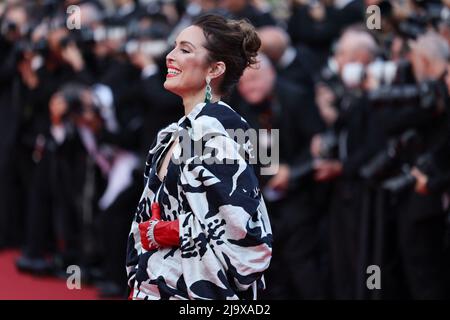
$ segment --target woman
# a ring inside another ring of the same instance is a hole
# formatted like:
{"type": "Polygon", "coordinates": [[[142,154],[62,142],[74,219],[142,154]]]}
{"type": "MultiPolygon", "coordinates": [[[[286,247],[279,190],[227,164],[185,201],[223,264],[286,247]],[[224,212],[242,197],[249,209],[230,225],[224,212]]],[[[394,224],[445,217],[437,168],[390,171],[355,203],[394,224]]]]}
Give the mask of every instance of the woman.
{"type": "Polygon", "coordinates": [[[160,131],[149,153],[145,173],[146,183],[130,232],[127,257],[127,270],[132,299],[251,299],[256,297],[257,289],[264,289],[263,272],[268,268],[271,257],[272,237],[270,224],[264,203],[259,191],[254,169],[246,160],[251,156],[248,142],[239,144],[230,136],[230,132],[244,131],[249,128],[247,123],[220,99],[239,79],[245,68],[255,63],[260,41],[253,27],[246,22],[229,20],[215,15],[206,15],[196,20],[193,25],[183,30],[176,39],[175,47],[166,57],[168,72],[164,85],[166,89],[182,97],[186,115],[175,123],[160,131]]]}

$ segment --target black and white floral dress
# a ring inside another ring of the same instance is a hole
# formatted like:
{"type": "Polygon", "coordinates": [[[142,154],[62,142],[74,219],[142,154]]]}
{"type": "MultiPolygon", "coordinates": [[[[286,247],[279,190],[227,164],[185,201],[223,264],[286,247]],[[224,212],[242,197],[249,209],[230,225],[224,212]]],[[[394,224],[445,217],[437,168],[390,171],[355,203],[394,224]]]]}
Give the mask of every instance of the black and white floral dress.
{"type": "Polygon", "coordinates": [[[260,193],[254,169],[249,160],[252,156],[252,148],[247,137],[245,143],[238,142],[230,133],[249,129],[247,122],[225,103],[220,101],[216,103],[200,103],[186,116],[160,131],[149,153],[145,171],[145,187],[133,220],[129,237],[126,263],[129,287],[133,289],[133,299],[254,299],[256,290],[264,287],[263,272],[268,268],[272,253],[272,231],[264,201],[260,193]],[[161,248],[147,252],[141,245],[138,224],[150,219],[152,202],[160,203],[162,220],[171,221],[178,218],[180,234],[180,247],[161,248]],[[158,166],[178,136],[179,142],[174,148],[165,178],[161,181],[157,175],[158,166]]]}

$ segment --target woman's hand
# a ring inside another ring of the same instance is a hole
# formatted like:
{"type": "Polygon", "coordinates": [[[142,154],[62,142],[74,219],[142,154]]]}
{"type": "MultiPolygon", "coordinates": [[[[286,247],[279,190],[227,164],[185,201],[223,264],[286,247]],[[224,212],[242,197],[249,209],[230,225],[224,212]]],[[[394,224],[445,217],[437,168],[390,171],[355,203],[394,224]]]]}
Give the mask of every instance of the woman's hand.
{"type": "Polygon", "coordinates": [[[168,247],[179,246],[179,225],[178,220],[170,221],[161,221],[160,208],[159,203],[153,203],[151,208],[152,216],[150,220],[143,222],[139,224],[139,229],[142,247],[147,251],[158,249],[160,247],[168,247]]]}
{"type": "Polygon", "coordinates": [[[151,207],[152,215],[150,220],[140,223],[139,224],[139,229],[142,247],[148,251],[156,249],[159,247],[154,238],[154,228],[156,224],[161,220],[160,213],[160,207],[158,203],[153,203],[151,207]]]}

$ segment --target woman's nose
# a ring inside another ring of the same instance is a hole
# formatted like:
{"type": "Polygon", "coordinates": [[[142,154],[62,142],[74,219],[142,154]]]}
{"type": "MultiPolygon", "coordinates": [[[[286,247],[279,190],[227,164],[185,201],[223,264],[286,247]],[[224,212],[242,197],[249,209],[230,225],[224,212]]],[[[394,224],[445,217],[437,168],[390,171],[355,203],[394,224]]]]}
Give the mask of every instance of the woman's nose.
{"type": "Polygon", "coordinates": [[[166,61],[167,63],[172,62],[175,60],[174,57],[174,51],[176,49],[171,50],[166,56],[166,61]]]}

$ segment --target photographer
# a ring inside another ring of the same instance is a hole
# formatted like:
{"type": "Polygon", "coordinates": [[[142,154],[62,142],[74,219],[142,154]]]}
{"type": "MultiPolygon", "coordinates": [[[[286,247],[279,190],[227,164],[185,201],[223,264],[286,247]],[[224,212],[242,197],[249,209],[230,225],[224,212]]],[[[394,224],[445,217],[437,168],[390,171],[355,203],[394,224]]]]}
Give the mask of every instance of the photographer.
{"type": "Polygon", "coordinates": [[[318,159],[314,164],[316,181],[324,181],[331,180],[342,175],[355,178],[359,167],[373,150],[370,150],[377,147],[375,143],[378,139],[374,133],[370,131],[369,125],[373,125],[365,94],[365,85],[363,77],[363,70],[375,57],[377,49],[376,43],[370,35],[363,31],[350,29],[341,36],[338,43],[335,55],[338,73],[345,90],[342,96],[337,96],[333,89],[324,83],[319,83],[317,87],[317,106],[322,117],[329,128],[338,136],[345,132],[346,150],[339,150],[339,159],[319,159],[321,155],[322,135],[315,135],[311,142],[311,154],[318,159]],[[374,139],[371,146],[362,149],[358,148],[364,145],[364,139],[374,139]]]}
{"type": "Polygon", "coordinates": [[[282,28],[274,26],[267,26],[258,29],[258,34],[261,40],[261,52],[268,56],[268,57],[277,69],[277,74],[301,87],[302,90],[310,91],[314,90],[314,75],[317,62],[311,52],[304,46],[294,47],[291,45],[289,35],[282,28]]]}
{"type": "MultiPolygon", "coordinates": [[[[408,288],[413,299],[439,299],[448,298],[448,280],[444,252],[444,241],[446,221],[446,216],[441,200],[442,190],[434,187],[433,180],[440,177],[426,177],[429,173],[421,171],[420,167],[414,167],[411,173],[416,179],[415,192],[410,193],[399,213],[399,235],[400,247],[408,288]]],[[[449,48],[447,42],[432,31],[421,36],[412,44],[411,59],[417,81],[435,80],[443,84],[447,68],[447,63],[450,56],[449,48]]],[[[431,118],[423,116],[415,122],[425,141],[425,152],[432,152],[435,166],[443,166],[448,170],[448,150],[445,142],[448,137],[448,105],[439,104],[434,107],[431,118]],[[442,143],[445,151],[435,152],[431,151],[442,143]]],[[[448,91],[445,96],[437,97],[437,105],[441,100],[448,101],[448,91]]]]}
{"type": "Polygon", "coordinates": [[[33,123],[36,134],[48,132],[50,122],[48,104],[51,96],[55,92],[64,84],[70,81],[78,81],[85,84],[90,84],[94,81],[90,72],[87,68],[81,51],[73,41],[68,41],[68,31],[63,27],[58,27],[48,30],[48,26],[42,24],[35,29],[32,37],[33,43],[40,43],[40,50],[31,52],[31,58],[24,61],[26,72],[22,72],[23,80],[29,91],[29,97],[33,104],[34,123],[33,123]],[[42,58],[40,67],[36,68],[32,67],[33,60],[37,55],[42,58]]]}
{"type": "Polygon", "coordinates": [[[39,136],[38,140],[41,156],[34,173],[29,182],[32,189],[27,200],[29,204],[28,209],[27,228],[23,236],[25,244],[21,255],[16,262],[17,268],[22,271],[37,274],[51,274],[58,275],[65,272],[67,266],[71,264],[78,264],[84,268],[89,262],[91,252],[85,251],[88,247],[92,248],[92,237],[88,230],[92,229],[93,217],[92,212],[96,195],[93,183],[95,174],[93,163],[98,163],[101,169],[105,170],[109,162],[96,151],[93,133],[101,127],[101,120],[95,110],[91,92],[88,87],[75,83],[69,83],[51,96],[49,104],[49,116],[51,123],[47,134],[39,136]]]}
{"type": "MultiPolygon", "coordinates": [[[[413,63],[417,77],[423,81],[428,80],[434,80],[440,82],[441,86],[446,85],[447,93],[450,88],[448,79],[449,77],[447,66],[443,57],[446,53],[446,47],[443,40],[434,35],[435,46],[431,41],[432,38],[430,34],[427,40],[424,35],[413,47],[412,55],[414,58],[413,63]],[[427,65],[427,61],[431,60],[433,57],[433,65],[427,65]],[[429,45],[428,50],[424,50],[424,45],[429,45]],[[439,57],[438,52],[442,55],[439,57]]],[[[433,136],[432,146],[432,152],[435,156],[435,160],[440,160],[440,158],[445,157],[445,150],[448,146],[448,132],[445,131],[449,124],[444,121],[448,118],[449,111],[445,108],[449,106],[444,104],[448,101],[448,96],[440,97],[443,101],[441,106],[435,106],[432,116],[437,119],[443,128],[439,132],[443,132],[443,136],[433,136]]],[[[419,168],[415,167],[411,170],[411,174],[417,179],[415,189],[417,193],[425,195],[429,191],[436,192],[443,191],[443,185],[445,185],[445,178],[439,177],[434,177],[430,180],[426,173],[422,172],[419,168]]],[[[446,159],[444,159],[440,162],[444,163],[446,159]]]]}
{"type": "Polygon", "coordinates": [[[334,57],[339,81],[331,87],[324,83],[318,86],[316,99],[319,111],[329,129],[329,133],[316,135],[311,140],[311,154],[313,158],[313,177],[316,182],[333,182],[330,204],[330,256],[333,297],[337,299],[348,299],[355,298],[358,273],[358,260],[360,256],[361,234],[360,225],[364,191],[363,184],[358,173],[360,167],[382,146],[383,136],[379,129],[377,118],[371,109],[367,100],[366,89],[366,83],[363,77],[363,71],[367,65],[374,61],[377,50],[377,46],[373,38],[367,32],[356,29],[348,29],[339,39],[334,57]]]}
{"type": "Polygon", "coordinates": [[[22,80],[24,74],[28,71],[23,60],[24,53],[21,49],[21,45],[26,37],[29,29],[28,21],[29,17],[25,6],[18,4],[5,6],[5,11],[1,17],[0,34],[0,133],[1,137],[0,146],[0,174],[2,178],[0,182],[0,248],[21,245],[19,234],[23,231],[25,216],[25,203],[19,199],[28,192],[27,177],[31,174],[32,168],[30,147],[24,146],[24,142],[30,129],[28,111],[25,106],[28,100],[26,95],[27,89],[22,80]]]}
{"type": "Polygon", "coordinates": [[[288,31],[294,45],[305,45],[312,50],[319,61],[320,67],[325,63],[333,41],[338,38],[342,30],[351,24],[363,21],[364,15],[364,4],[362,0],[347,1],[343,1],[344,5],[343,7],[340,1],[314,0],[292,0],[292,14],[288,22],[288,31]]]}
{"type": "Polygon", "coordinates": [[[439,186],[448,171],[447,154],[449,95],[445,81],[449,49],[447,42],[432,30],[417,36],[417,40],[408,40],[409,50],[408,56],[416,83],[410,84],[404,82],[405,78],[399,83],[384,85],[369,92],[372,108],[382,115],[380,125],[387,137],[387,147],[383,149],[362,168],[360,174],[381,187],[377,194],[388,200],[381,203],[383,213],[378,212],[376,217],[377,225],[383,225],[383,235],[378,235],[374,249],[378,254],[378,260],[387,259],[381,263],[390,284],[383,292],[385,298],[402,294],[418,299],[445,298],[448,293],[445,269],[444,241],[445,229],[445,214],[441,200],[443,189],[439,190],[439,186]],[[405,289],[396,275],[396,268],[400,268],[405,274],[405,289]],[[382,245],[383,241],[398,243],[397,247],[387,247],[382,245]],[[395,228],[396,234],[390,234],[395,228]],[[396,255],[401,256],[398,261],[396,255]]]}
{"type": "MultiPolygon", "coordinates": [[[[415,186],[415,190],[417,193],[425,195],[429,193],[438,193],[448,191],[450,186],[450,151],[450,114],[448,110],[446,111],[447,123],[447,132],[439,143],[435,145],[432,151],[434,159],[440,162],[440,167],[442,168],[442,172],[439,176],[429,177],[423,172],[422,172],[417,168],[412,168],[411,173],[417,180],[415,186]]],[[[448,93],[450,91],[450,68],[448,65],[445,76],[445,81],[448,93]]]]}

